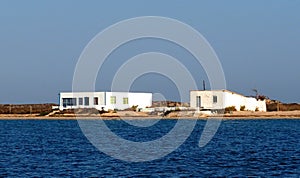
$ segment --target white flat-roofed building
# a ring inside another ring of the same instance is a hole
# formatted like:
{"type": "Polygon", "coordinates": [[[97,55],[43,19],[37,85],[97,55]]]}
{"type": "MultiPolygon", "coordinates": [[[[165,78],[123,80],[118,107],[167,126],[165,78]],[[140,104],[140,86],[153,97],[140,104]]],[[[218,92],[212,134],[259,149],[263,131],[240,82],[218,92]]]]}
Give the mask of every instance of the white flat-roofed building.
{"type": "Polygon", "coordinates": [[[259,111],[266,111],[266,100],[257,100],[256,98],[252,97],[247,97],[237,93],[231,91],[225,90],[201,90],[197,91],[190,91],[190,105],[191,107],[196,109],[213,110],[226,109],[224,108],[233,106],[235,107],[237,111],[239,111],[241,107],[245,107],[244,110],[254,111],[258,110],[259,111]]]}
{"type": "Polygon", "coordinates": [[[106,110],[113,109],[123,110],[137,105],[141,109],[152,106],[152,93],[132,92],[61,92],[59,95],[59,109],[62,110],[67,109],[90,108],[95,108],[99,110],[106,110]]]}

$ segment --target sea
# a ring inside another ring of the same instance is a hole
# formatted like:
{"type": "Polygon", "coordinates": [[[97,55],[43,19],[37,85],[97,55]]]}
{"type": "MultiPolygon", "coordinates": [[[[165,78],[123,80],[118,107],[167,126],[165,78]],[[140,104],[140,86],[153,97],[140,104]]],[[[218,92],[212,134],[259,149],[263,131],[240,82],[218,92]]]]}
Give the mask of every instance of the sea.
{"type": "MultiPolygon", "coordinates": [[[[199,140],[206,122],[205,120],[198,120],[191,134],[179,147],[169,154],[155,160],[143,162],[130,162],[115,158],[104,153],[92,144],[81,130],[80,126],[76,120],[0,120],[0,177],[300,177],[300,120],[294,119],[274,119],[265,120],[255,119],[223,120],[220,126],[211,141],[203,147],[199,147],[199,140]]],[[[162,137],[174,127],[178,121],[164,119],[148,127],[139,127],[133,126],[121,120],[108,120],[104,123],[114,132],[121,137],[138,142],[148,141],[162,137]]]]}

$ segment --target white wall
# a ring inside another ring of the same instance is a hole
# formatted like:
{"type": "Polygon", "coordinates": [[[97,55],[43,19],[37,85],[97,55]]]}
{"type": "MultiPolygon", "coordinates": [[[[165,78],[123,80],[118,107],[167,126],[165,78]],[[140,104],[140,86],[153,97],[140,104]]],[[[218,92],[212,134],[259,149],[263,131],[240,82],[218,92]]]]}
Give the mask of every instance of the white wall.
{"type": "Polygon", "coordinates": [[[130,107],[134,105],[138,105],[138,108],[144,108],[152,106],[152,93],[129,93],[129,105],[130,107]]]}
{"type": "Polygon", "coordinates": [[[226,109],[226,107],[235,106],[235,108],[239,111],[241,106],[246,105],[247,105],[247,102],[246,97],[243,96],[235,93],[233,92],[224,92],[225,97],[224,102],[225,102],[224,105],[226,109]]]}
{"type": "Polygon", "coordinates": [[[201,96],[201,107],[203,107],[205,109],[223,109],[224,107],[224,93],[221,91],[214,91],[206,90],[204,91],[191,91],[190,94],[190,105],[192,108],[196,108],[197,107],[197,103],[196,98],[197,96],[201,96]],[[217,96],[217,103],[213,103],[213,96],[217,96]]]}
{"type": "Polygon", "coordinates": [[[254,98],[247,98],[247,103],[244,105],[246,106],[245,110],[255,111],[256,109],[256,108],[260,111],[267,111],[266,106],[266,102],[265,100],[261,101],[263,100],[257,100],[254,98]]]}
{"type": "Polygon", "coordinates": [[[196,98],[197,96],[201,96],[201,106],[205,109],[223,109],[227,107],[234,106],[239,111],[241,106],[245,106],[245,110],[255,111],[257,107],[259,111],[266,111],[266,103],[267,102],[258,100],[258,101],[254,98],[248,97],[226,90],[219,90],[211,91],[208,90],[204,91],[191,91],[190,94],[190,105],[192,108],[196,108],[196,98]],[[217,96],[218,101],[216,102],[218,103],[213,103],[213,96],[217,96]]]}
{"type": "Polygon", "coordinates": [[[238,111],[240,110],[241,106],[245,106],[245,110],[254,111],[256,110],[256,108],[260,111],[266,111],[266,101],[256,100],[256,98],[248,97],[246,97],[242,95],[227,91],[228,92],[224,92],[225,94],[225,105],[226,107],[235,106],[238,111]]]}
{"type": "Polygon", "coordinates": [[[129,92],[131,93],[125,92],[106,92],[106,107],[109,109],[118,109],[122,110],[125,109],[130,108],[134,105],[138,105],[138,108],[144,108],[148,107],[152,105],[152,93],[137,93],[129,92]],[[111,96],[116,96],[116,104],[111,104],[110,101],[111,96]],[[123,98],[124,98],[127,97],[128,99],[128,104],[123,104],[123,98]]]}
{"type": "Polygon", "coordinates": [[[95,108],[100,110],[101,108],[105,106],[105,92],[68,92],[63,92],[61,93],[60,94],[60,102],[59,109],[61,110],[66,109],[83,108],[95,108]],[[76,106],[71,106],[63,107],[63,98],[76,98],[77,104],[76,106]],[[85,105],[84,98],[87,97],[89,98],[89,105],[87,106],[85,105]],[[95,106],[94,103],[94,97],[98,97],[98,105],[95,106]],[[79,105],[79,98],[83,98],[83,104],[81,105],[79,105]]]}
{"type": "Polygon", "coordinates": [[[129,92],[131,93],[125,92],[73,92],[75,93],[69,92],[62,92],[64,93],[60,93],[60,104],[59,109],[61,110],[65,109],[86,108],[95,108],[99,110],[103,108],[106,110],[111,109],[117,109],[121,110],[129,108],[133,106],[134,105],[138,105],[138,108],[144,108],[152,105],[152,93],[137,93],[129,92]],[[76,106],[71,106],[63,107],[63,99],[61,98],[76,98],[77,104],[76,106]],[[89,104],[88,106],[84,105],[84,101],[83,100],[83,105],[79,105],[79,98],[83,98],[84,100],[84,97],[89,97],[89,104]],[[116,96],[116,104],[111,104],[111,96],[116,96]],[[128,97],[128,104],[123,104],[123,98],[126,98],[124,97],[128,97]],[[98,105],[94,105],[94,97],[98,97],[98,105]]]}
{"type": "Polygon", "coordinates": [[[109,109],[118,109],[122,110],[128,108],[129,108],[129,104],[123,104],[123,99],[124,97],[128,97],[129,100],[129,96],[128,93],[120,92],[106,92],[106,110],[109,109]],[[116,104],[111,104],[111,96],[116,96],[116,104]]]}

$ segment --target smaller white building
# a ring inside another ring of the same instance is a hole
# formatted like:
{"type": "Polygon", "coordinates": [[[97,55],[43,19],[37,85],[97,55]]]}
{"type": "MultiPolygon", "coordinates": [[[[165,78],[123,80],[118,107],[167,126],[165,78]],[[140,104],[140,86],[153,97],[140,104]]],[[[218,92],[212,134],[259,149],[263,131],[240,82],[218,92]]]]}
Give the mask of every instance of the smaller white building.
{"type": "Polygon", "coordinates": [[[152,93],[129,92],[61,92],[59,95],[59,109],[62,110],[67,109],[90,108],[95,108],[99,110],[106,110],[113,109],[123,110],[137,105],[137,108],[143,109],[152,105],[152,93]]]}
{"type": "Polygon", "coordinates": [[[235,107],[237,111],[241,111],[240,110],[241,107],[245,107],[244,110],[254,111],[258,110],[259,111],[266,111],[266,101],[264,100],[257,100],[256,98],[243,96],[243,95],[231,91],[225,90],[202,90],[200,91],[190,91],[190,105],[191,107],[196,109],[213,110],[218,110],[233,106],[235,107]]]}

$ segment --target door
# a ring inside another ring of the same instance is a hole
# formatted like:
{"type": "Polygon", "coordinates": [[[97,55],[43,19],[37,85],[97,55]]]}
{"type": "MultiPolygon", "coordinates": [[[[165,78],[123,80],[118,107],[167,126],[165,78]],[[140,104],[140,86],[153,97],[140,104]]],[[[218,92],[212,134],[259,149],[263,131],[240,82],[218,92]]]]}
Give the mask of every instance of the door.
{"type": "Polygon", "coordinates": [[[196,107],[202,108],[201,107],[201,96],[196,96],[196,107]]]}

